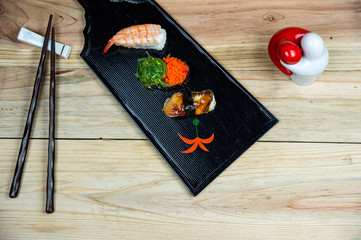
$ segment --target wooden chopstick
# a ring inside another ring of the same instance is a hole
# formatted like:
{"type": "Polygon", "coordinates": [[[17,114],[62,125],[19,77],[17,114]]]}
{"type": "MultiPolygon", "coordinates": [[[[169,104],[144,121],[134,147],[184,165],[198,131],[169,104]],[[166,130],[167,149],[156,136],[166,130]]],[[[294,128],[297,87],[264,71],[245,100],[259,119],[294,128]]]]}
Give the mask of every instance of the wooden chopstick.
{"type": "Polygon", "coordinates": [[[42,49],[41,55],[37,72],[33,89],[33,93],[30,105],[27,119],[24,131],[19,153],[11,187],[9,194],[10,198],[15,198],[18,194],[20,187],[21,180],[25,161],[31,133],[32,125],[35,113],[41,82],[44,72],[44,65],[46,57],[51,25],[52,21],[53,15],[50,15],[46,33],[42,49]]]}
{"type": "Polygon", "coordinates": [[[51,44],[51,70],[50,79],[49,102],[49,134],[48,155],[48,159],[47,180],[46,203],[46,213],[50,213],[54,212],[54,172],[55,150],[55,137],[54,139],[55,131],[55,74],[55,36],[54,27],[52,27],[51,44]]]}

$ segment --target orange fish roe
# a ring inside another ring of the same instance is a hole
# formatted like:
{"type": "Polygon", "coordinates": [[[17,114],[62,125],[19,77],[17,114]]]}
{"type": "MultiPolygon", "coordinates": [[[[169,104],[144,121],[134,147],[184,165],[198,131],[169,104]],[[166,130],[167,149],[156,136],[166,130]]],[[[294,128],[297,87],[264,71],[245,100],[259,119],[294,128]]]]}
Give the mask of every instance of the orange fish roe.
{"type": "Polygon", "coordinates": [[[172,86],[180,84],[185,80],[189,70],[189,68],[186,63],[174,57],[166,57],[168,58],[163,58],[163,59],[166,64],[167,71],[164,80],[164,82],[172,86]]]}

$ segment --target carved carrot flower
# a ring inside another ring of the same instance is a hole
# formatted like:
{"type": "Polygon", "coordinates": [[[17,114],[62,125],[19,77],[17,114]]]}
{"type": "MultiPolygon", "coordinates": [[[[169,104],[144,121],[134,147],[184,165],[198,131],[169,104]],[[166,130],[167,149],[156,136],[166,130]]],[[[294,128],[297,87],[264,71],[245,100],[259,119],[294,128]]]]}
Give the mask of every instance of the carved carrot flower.
{"type": "Polygon", "coordinates": [[[214,138],[214,132],[210,138],[204,139],[198,137],[198,130],[197,127],[199,123],[199,120],[194,118],[193,123],[196,127],[196,135],[197,137],[194,139],[188,139],[182,136],[178,133],[178,134],[182,141],[188,144],[193,144],[188,150],[182,151],[180,152],[185,153],[191,153],[195,151],[198,147],[198,146],[203,150],[208,152],[208,150],[204,145],[204,144],[208,144],[212,142],[214,138]]]}

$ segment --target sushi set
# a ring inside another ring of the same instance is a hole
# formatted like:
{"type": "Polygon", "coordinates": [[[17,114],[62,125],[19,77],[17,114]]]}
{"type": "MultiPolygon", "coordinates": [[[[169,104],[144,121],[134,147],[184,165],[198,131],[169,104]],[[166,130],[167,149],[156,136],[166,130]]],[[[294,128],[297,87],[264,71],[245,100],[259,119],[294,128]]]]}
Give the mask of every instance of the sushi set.
{"type": "Polygon", "coordinates": [[[78,0],[85,10],[86,24],[84,31],[85,42],[81,56],[130,117],[189,190],[194,197],[199,193],[263,135],[279,121],[241,85],[176,22],[153,0],[134,1],[88,0],[78,0]]]}

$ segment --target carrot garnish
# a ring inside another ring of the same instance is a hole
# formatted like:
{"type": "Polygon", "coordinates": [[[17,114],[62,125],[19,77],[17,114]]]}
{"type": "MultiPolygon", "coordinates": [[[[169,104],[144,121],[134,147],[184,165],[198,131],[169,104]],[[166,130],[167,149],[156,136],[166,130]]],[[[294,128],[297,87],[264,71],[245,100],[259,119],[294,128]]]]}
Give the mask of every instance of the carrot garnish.
{"type": "Polygon", "coordinates": [[[186,63],[174,57],[166,57],[168,58],[163,58],[163,59],[166,64],[167,71],[165,77],[163,81],[168,84],[172,86],[180,84],[186,79],[189,69],[189,68],[186,63]]]}

